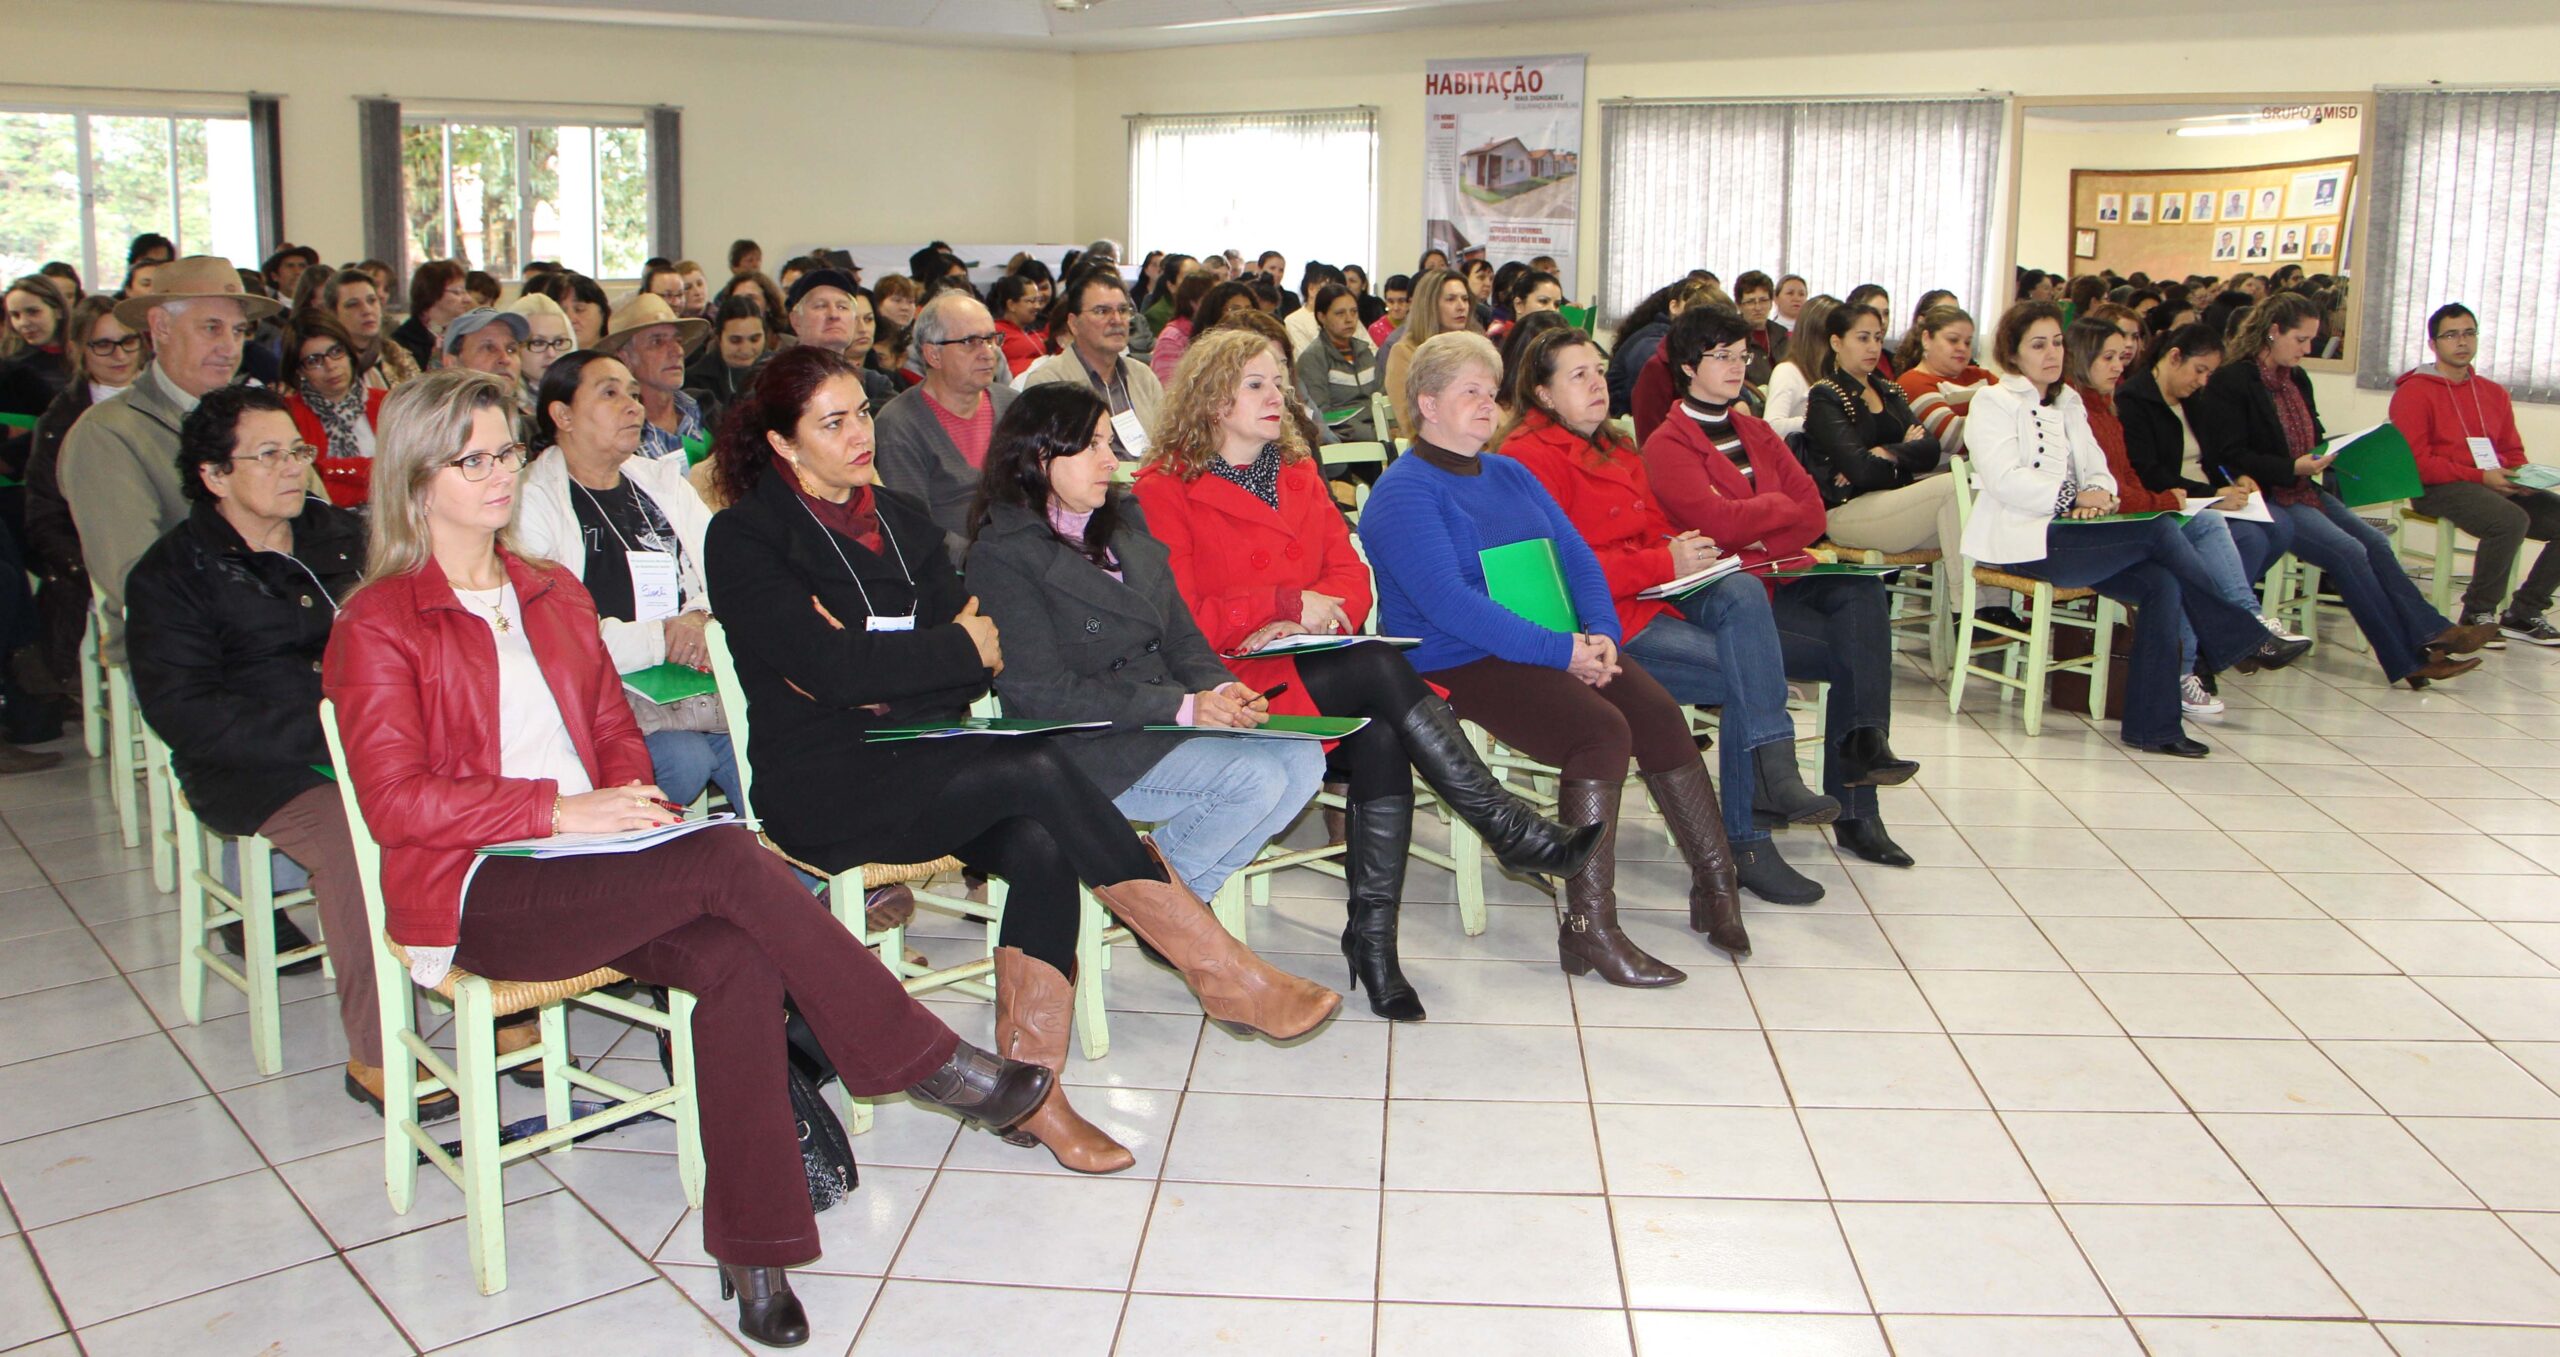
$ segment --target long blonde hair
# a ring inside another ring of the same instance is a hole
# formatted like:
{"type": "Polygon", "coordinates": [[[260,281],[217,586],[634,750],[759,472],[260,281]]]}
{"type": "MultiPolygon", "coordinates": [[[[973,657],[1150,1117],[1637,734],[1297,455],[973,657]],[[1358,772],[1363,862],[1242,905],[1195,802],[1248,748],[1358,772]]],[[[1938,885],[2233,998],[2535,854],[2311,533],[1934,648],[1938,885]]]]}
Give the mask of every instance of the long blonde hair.
{"type": "MultiPolygon", "coordinates": [[[[416,572],[432,557],[432,539],[425,506],[428,484],[462,452],[478,411],[495,410],[511,418],[516,407],[513,387],[498,376],[465,369],[442,369],[401,384],[384,400],[378,416],[370,493],[370,539],[364,585],[416,572]]],[[[551,564],[528,557],[517,546],[512,521],[497,534],[500,550],[545,568],[551,564]]]]}
{"type": "MultiPolygon", "coordinates": [[[[1146,465],[1166,470],[1187,483],[1198,478],[1219,454],[1224,440],[1223,419],[1234,402],[1245,365],[1256,355],[1268,354],[1280,360],[1284,384],[1295,380],[1273,341],[1250,327],[1221,325],[1197,337],[1185,352],[1162,399],[1154,429],[1150,431],[1151,450],[1146,465]]],[[[1279,443],[1284,464],[1310,456],[1306,441],[1294,419],[1283,418],[1279,443]]]]}
{"type": "MultiPolygon", "coordinates": [[[[1446,269],[1430,271],[1415,281],[1412,294],[1413,302],[1401,343],[1418,350],[1421,345],[1444,331],[1439,316],[1440,298],[1447,284],[1454,282],[1465,288],[1464,275],[1446,269]]],[[[1472,296],[1470,292],[1468,331],[1482,333],[1474,313],[1472,296]]]]}

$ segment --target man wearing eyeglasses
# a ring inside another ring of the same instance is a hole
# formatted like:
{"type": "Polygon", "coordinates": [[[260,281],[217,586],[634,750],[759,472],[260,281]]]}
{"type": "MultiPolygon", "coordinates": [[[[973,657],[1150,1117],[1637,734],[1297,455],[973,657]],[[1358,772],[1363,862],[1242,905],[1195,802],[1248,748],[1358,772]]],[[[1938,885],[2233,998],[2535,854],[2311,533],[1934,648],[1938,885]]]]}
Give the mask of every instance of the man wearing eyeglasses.
{"type": "Polygon", "coordinates": [[[1108,401],[1112,412],[1114,450],[1123,461],[1136,461],[1148,451],[1147,430],[1152,428],[1162,396],[1161,385],[1151,368],[1126,356],[1134,308],[1115,269],[1107,266],[1082,271],[1067,284],[1072,296],[1068,324],[1072,342],[1064,351],[1043,358],[1026,368],[1016,383],[1023,390],[1039,384],[1082,382],[1108,401]]]}
{"type": "MultiPolygon", "coordinates": [[[[126,574],[152,543],[187,516],[188,507],[176,466],[182,422],[203,396],[232,382],[256,323],[282,311],[282,302],[246,294],[229,259],[196,255],[161,266],[152,294],[126,299],[113,312],[119,324],[149,333],[154,361],[126,390],[92,407],[73,427],[62,445],[60,482],[78,529],[88,574],[108,604],[104,653],[115,663],[124,662],[123,611],[126,574]]],[[[315,470],[303,468],[311,495],[326,498],[315,470]]]]}
{"type": "Polygon", "coordinates": [[[2437,361],[2398,376],[2389,414],[2411,447],[2424,491],[2408,506],[2417,512],[2451,521],[2478,540],[2473,572],[2461,609],[2461,624],[2498,623],[2503,641],[2560,648],[2560,631],[2544,616],[2560,587],[2560,496],[2520,483],[2513,475],[2528,462],[2506,389],[2474,368],[2482,333],[2476,314],[2459,302],[2442,305],[2428,319],[2428,340],[2437,361]],[[2527,540],[2546,543],[2510,600],[2507,592],[2517,558],[2527,540]]]}
{"type": "Polygon", "coordinates": [[[996,423],[1016,394],[995,381],[1002,370],[1001,337],[987,308],[966,291],[936,292],[915,315],[913,341],[925,370],[922,380],[875,413],[875,462],[881,484],[924,504],[934,521],[946,531],[946,545],[956,563],[966,558],[967,516],[979,486],[979,472],[996,423]]]}

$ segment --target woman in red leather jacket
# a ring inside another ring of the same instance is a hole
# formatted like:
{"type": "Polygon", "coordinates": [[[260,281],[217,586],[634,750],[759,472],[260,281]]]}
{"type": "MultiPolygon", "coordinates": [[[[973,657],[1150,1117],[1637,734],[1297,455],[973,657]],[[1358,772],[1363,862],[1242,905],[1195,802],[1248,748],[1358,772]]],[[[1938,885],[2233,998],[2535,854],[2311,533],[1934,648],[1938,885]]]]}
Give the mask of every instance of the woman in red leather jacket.
{"type": "Polygon", "coordinates": [[[403,386],[384,405],[374,466],[371,565],[333,627],[322,679],[346,740],[348,769],[369,829],[382,848],[387,930],[420,983],[436,984],[453,965],[493,979],[548,980],[607,967],[696,994],[697,1098],[707,1170],[704,1244],[741,1300],[740,1329],[771,1346],[805,1342],[808,1324],[783,1271],[820,1253],[786,1087],[783,999],[790,992],[855,1097],[905,1091],[1001,1132],[1032,1114],[1051,1088],[1047,1069],[1002,1060],[967,1044],[918,1003],[744,827],[706,829],[638,852],[541,860],[475,857],[476,847],[511,839],[638,830],[676,819],[648,781],[651,766],[586,592],[572,572],[513,551],[508,531],[526,449],[513,438],[511,385],[487,374],[448,369],[403,386]]]}
{"type": "MultiPolygon", "coordinates": [[[[1167,546],[1177,587],[1211,646],[1230,658],[1296,635],[1360,633],[1374,602],[1369,574],[1286,407],[1291,374],[1273,342],[1250,330],[1220,328],[1194,342],[1165,397],[1136,492],[1150,532],[1167,546]]],[[[1355,982],[1368,987],[1373,1012],[1393,1020],[1421,1020],[1426,1012],[1397,960],[1397,923],[1413,813],[1412,778],[1416,771],[1492,847],[1503,866],[1517,872],[1573,876],[1598,844],[1599,826],[1569,829],[1546,819],[1491,777],[1448,708],[1397,650],[1383,644],[1354,644],[1288,658],[1228,659],[1237,680],[1271,696],[1274,713],[1370,718],[1332,753],[1348,784],[1347,880],[1349,917],[1341,945],[1355,982]]]]}

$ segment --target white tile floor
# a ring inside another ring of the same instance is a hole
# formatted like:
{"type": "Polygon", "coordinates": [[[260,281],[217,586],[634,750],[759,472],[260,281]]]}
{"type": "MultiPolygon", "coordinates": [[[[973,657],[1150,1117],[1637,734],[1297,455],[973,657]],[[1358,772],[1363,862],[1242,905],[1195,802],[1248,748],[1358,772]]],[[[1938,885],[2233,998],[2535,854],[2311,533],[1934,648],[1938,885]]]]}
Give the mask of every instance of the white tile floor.
{"type": "MultiPolygon", "coordinates": [[[[938,1116],[892,1105],[862,1140],[862,1192],[822,1218],[827,1256],[798,1275],[824,1354],[940,1353],[956,1342],[1044,1354],[2177,1354],[2548,1354],[2560,1352],[2560,746],[2560,658],[2520,648],[2427,695],[2385,690],[2363,657],[2331,645],[2296,670],[2227,684],[2233,712],[2196,730],[2221,752],[2202,764],[2134,757],[2069,715],[2034,739],[1987,696],[1958,719],[1912,670],[1895,740],[1927,768],[1885,805],[1918,870],[1844,864],[1811,832],[1784,835],[1784,850],[1832,890],[1815,909],[1753,908],[1754,959],[1732,966],[1683,927],[1680,872],[1651,822],[1630,823],[1623,874],[1631,932],[1693,974],[1678,990],[1635,993],[1562,977],[1539,893],[1499,880],[1486,934],[1459,934],[1445,876],[1417,870],[1405,950],[1433,1020],[1390,1029],[1360,1007],[1289,1050],[1206,1027],[1176,979],[1124,950],[1112,973],[1112,1053],[1069,1069],[1079,1107],[1138,1152],[1130,1174],[1084,1180],[938,1116]]],[[[512,1287],[486,1299],[469,1286],[456,1195],[430,1173],[408,1217],[387,1210],[371,1118],[339,1092],[337,1028],[316,980],[291,981],[284,1076],[255,1076],[235,998],[191,1030],[175,1018],[172,903],[114,840],[101,771],[85,766],[0,782],[0,1188],[0,1351],[15,1353],[720,1353],[735,1344],[657,1125],[509,1171],[512,1287]]],[[[1253,923],[1256,943],[1281,962],[1337,984],[1338,888],[1301,876],[1253,923]]],[[[651,1079],[645,1041],[581,1019],[576,1044],[632,1083],[651,1079]]],[[[984,1037],[984,1006],[936,1003],[966,1035],[984,1037]]]]}

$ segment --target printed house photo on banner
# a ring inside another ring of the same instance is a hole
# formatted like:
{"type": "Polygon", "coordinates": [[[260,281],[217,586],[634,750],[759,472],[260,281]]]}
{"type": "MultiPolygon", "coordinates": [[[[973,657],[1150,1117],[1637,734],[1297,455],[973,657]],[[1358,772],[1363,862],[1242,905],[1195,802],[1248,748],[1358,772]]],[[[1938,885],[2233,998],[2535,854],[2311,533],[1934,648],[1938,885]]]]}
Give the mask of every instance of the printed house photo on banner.
{"type": "Polygon", "coordinates": [[[2240,257],[2239,232],[2237,228],[2224,227],[2216,231],[2212,247],[2211,260],[2218,263],[2238,261],[2240,257]]]}
{"type": "Polygon", "coordinates": [[[2200,190],[2193,192],[2189,215],[2192,223],[2209,223],[2216,220],[2217,193],[2212,190],[2200,190]]]}
{"type": "Polygon", "coordinates": [[[2336,257],[2337,227],[2333,224],[2322,223],[2313,227],[2308,242],[2307,257],[2314,259],[2330,259],[2336,257]]]}
{"type": "Polygon", "coordinates": [[[2146,193],[2137,193],[2129,196],[2126,220],[2128,224],[2149,224],[2152,219],[2153,195],[2146,193]]]}
{"type": "Polygon", "coordinates": [[[2120,194],[2101,193],[2097,197],[2096,220],[2103,224],[2112,224],[2120,222],[2122,218],[2121,205],[2122,199],[2120,194]]]}
{"type": "Polygon", "coordinates": [[[2252,220],[2270,220],[2279,218],[2282,214],[2283,189],[2275,185],[2257,189],[2251,216],[2252,220]]]}
{"type": "Polygon", "coordinates": [[[2287,225],[2280,230],[2274,256],[2277,261],[2301,261],[2304,257],[2304,228],[2299,225],[2287,225]]]}
{"type": "Polygon", "coordinates": [[[2176,192],[2161,194],[2158,221],[2162,224],[2183,224],[2186,218],[2186,200],[2183,194],[2176,192]]]}
{"type": "Polygon", "coordinates": [[[2223,193],[2219,219],[2226,221],[2242,221],[2247,219],[2249,203],[2249,192],[2245,189],[2230,189],[2223,193]]]}

